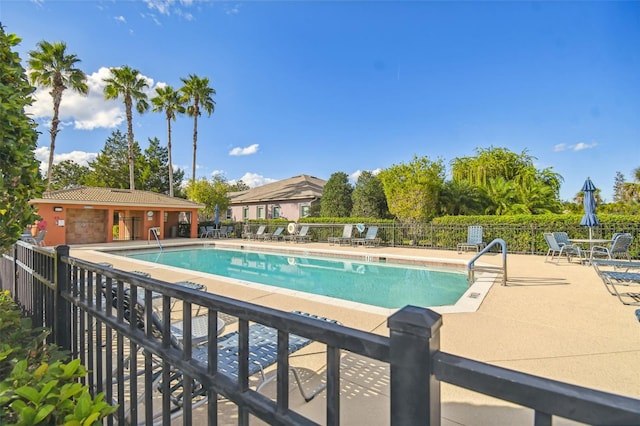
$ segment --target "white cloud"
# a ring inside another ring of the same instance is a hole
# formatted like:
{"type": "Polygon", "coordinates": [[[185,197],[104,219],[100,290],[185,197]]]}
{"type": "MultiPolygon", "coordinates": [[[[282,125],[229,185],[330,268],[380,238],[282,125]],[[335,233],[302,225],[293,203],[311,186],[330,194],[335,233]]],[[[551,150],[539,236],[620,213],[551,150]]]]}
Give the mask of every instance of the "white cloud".
{"type": "MultiPolygon", "coordinates": [[[[348,176],[349,180],[355,184],[362,173],[364,171],[358,170],[348,176]]],[[[378,174],[383,170],[379,168],[370,171],[374,176],[378,174]]]]}
{"type": "MultiPolygon", "coordinates": [[[[94,161],[99,153],[95,153],[80,151],[73,151],[68,153],[54,154],[53,164],[57,164],[63,161],[70,160],[82,166],[88,166],[90,161],[94,161]]],[[[38,147],[34,152],[35,158],[41,162],[40,169],[43,173],[47,172],[50,148],[48,147],[38,147]]]]}
{"type": "Polygon", "coordinates": [[[228,15],[235,15],[239,14],[240,10],[241,4],[236,4],[232,6],[228,5],[225,5],[225,13],[228,15]]]}
{"type": "Polygon", "coordinates": [[[211,172],[211,176],[213,177],[218,176],[222,176],[224,175],[224,171],[222,170],[215,170],[211,172]]]}
{"type": "Polygon", "coordinates": [[[574,146],[573,145],[573,150],[575,151],[579,151],[587,149],[591,149],[597,146],[598,144],[594,142],[590,144],[580,142],[574,146]]]}
{"type": "Polygon", "coordinates": [[[115,20],[118,22],[122,23],[126,23],[127,22],[125,17],[121,15],[119,16],[115,16],[114,19],[115,20]]]}
{"type": "MultiPolygon", "coordinates": [[[[84,96],[70,90],[64,90],[59,112],[61,123],[61,128],[72,126],[79,130],[91,130],[99,128],[105,128],[109,129],[117,127],[126,120],[123,101],[119,100],[105,100],[103,92],[105,85],[104,79],[111,76],[110,68],[101,67],[98,71],[87,75],[88,95],[84,96]]],[[[26,112],[45,126],[49,126],[53,108],[52,99],[49,93],[49,89],[39,87],[34,94],[34,103],[26,108],[26,112]]],[[[166,83],[158,83],[155,87],[153,78],[141,75],[147,82],[149,86],[145,91],[149,97],[155,96],[155,88],[166,83]]]]}
{"type": "Polygon", "coordinates": [[[568,150],[576,151],[580,151],[594,148],[599,145],[597,142],[589,143],[585,143],[581,142],[574,145],[568,145],[564,143],[558,144],[553,147],[553,152],[560,152],[568,150]]]}
{"type": "Polygon", "coordinates": [[[253,144],[249,146],[244,148],[238,147],[232,149],[229,153],[229,155],[233,156],[237,156],[250,155],[255,154],[258,150],[259,148],[259,144],[253,144]]]}
{"type": "Polygon", "coordinates": [[[265,178],[264,176],[258,174],[246,172],[240,179],[241,180],[250,187],[252,188],[264,185],[264,184],[271,183],[276,181],[276,179],[269,178],[265,178]]]}
{"type": "Polygon", "coordinates": [[[164,15],[169,15],[171,7],[176,2],[173,0],[144,0],[144,2],[150,10],[155,10],[164,15]]]}

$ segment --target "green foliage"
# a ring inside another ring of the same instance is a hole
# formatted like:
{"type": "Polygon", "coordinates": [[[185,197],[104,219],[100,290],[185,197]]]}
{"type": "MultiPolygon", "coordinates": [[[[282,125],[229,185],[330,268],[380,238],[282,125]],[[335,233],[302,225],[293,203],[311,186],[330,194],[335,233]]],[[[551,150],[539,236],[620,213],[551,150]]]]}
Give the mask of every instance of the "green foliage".
{"type": "Polygon", "coordinates": [[[364,171],[360,175],[354,188],[352,195],[353,205],[351,213],[352,216],[362,216],[380,218],[385,218],[390,216],[382,183],[379,178],[368,171],[364,171]]]}
{"type": "Polygon", "coordinates": [[[215,212],[215,206],[218,205],[221,216],[227,209],[231,200],[228,198],[229,186],[225,179],[220,176],[215,176],[212,180],[202,179],[195,181],[190,180],[187,185],[186,192],[188,199],[205,205],[206,207],[200,211],[202,216],[200,222],[213,219],[215,212]]]}
{"type": "Polygon", "coordinates": [[[31,199],[40,197],[44,188],[39,171],[39,163],[34,156],[34,151],[37,146],[36,124],[24,113],[24,108],[33,102],[32,94],[34,89],[28,82],[26,74],[21,64],[19,55],[11,49],[21,41],[16,35],[6,33],[0,24],[0,196],[0,252],[14,244],[28,224],[32,224],[39,218],[28,203],[31,199]]]}
{"type": "Polygon", "coordinates": [[[78,359],[66,363],[62,361],[64,354],[52,345],[43,345],[44,339],[48,333],[45,329],[32,329],[30,321],[21,317],[20,309],[11,298],[8,292],[1,292],[0,297],[0,424],[13,425],[101,425],[103,418],[114,412],[117,408],[105,403],[103,394],[98,394],[95,398],[91,397],[88,386],[80,384],[79,379],[85,377],[87,372],[78,359]]]}
{"type": "Polygon", "coordinates": [[[382,183],[390,212],[398,218],[401,222],[410,223],[426,222],[437,214],[439,202],[439,196],[444,183],[444,166],[441,160],[432,161],[427,157],[414,157],[410,163],[396,165],[384,170],[378,175],[382,183]]]}
{"type": "Polygon", "coordinates": [[[83,186],[87,184],[87,180],[92,171],[89,167],[80,165],[71,160],[65,160],[57,164],[54,164],[52,168],[50,187],[51,190],[58,190],[71,188],[79,186],[83,186]]]}
{"type": "Polygon", "coordinates": [[[348,180],[348,175],[343,172],[336,172],[331,175],[324,187],[320,205],[320,214],[324,217],[347,217],[351,214],[352,206],[352,195],[353,189],[348,180]]]}
{"type": "MultiPolygon", "coordinates": [[[[87,184],[90,186],[114,188],[129,189],[129,166],[127,161],[129,148],[126,136],[122,134],[119,130],[115,130],[106,141],[104,147],[95,160],[89,163],[89,167],[93,170],[87,178],[87,184]]],[[[134,156],[137,158],[141,156],[141,151],[137,142],[134,142],[133,147],[134,156]]]]}

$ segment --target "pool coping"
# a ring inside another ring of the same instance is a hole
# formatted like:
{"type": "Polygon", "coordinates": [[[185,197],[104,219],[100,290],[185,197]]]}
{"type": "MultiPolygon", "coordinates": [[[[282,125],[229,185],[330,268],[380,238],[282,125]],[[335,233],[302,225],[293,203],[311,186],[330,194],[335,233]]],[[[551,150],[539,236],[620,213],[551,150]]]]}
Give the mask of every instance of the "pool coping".
{"type": "MultiPolygon", "coordinates": [[[[394,254],[384,251],[384,247],[374,253],[367,251],[361,251],[357,252],[342,250],[334,245],[329,249],[299,245],[286,246],[243,240],[219,240],[195,241],[191,240],[183,243],[177,242],[163,247],[177,249],[189,247],[214,247],[241,250],[269,251],[281,254],[292,254],[308,256],[329,257],[367,261],[374,261],[408,265],[425,265],[437,267],[445,267],[466,270],[467,261],[460,259],[448,259],[394,254]]],[[[360,311],[388,316],[396,312],[399,308],[386,308],[283,288],[187,269],[154,263],[127,257],[127,261],[154,268],[164,268],[178,273],[186,271],[193,275],[241,286],[258,289],[266,292],[294,297],[300,297],[304,299],[360,311]]],[[[478,271],[475,275],[475,281],[461,296],[455,304],[430,307],[426,307],[440,314],[449,313],[457,313],[476,312],[491,288],[496,282],[498,278],[498,273],[487,271],[478,271]]],[[[120,258],[123,256],[111,252],[158,251],[158,246],[143,243],[138,245],[129,245],[125,247],[98,247],[87,251],[120,258]]],[[[477,266],[491,266],[477,261],[477,266]]]]}

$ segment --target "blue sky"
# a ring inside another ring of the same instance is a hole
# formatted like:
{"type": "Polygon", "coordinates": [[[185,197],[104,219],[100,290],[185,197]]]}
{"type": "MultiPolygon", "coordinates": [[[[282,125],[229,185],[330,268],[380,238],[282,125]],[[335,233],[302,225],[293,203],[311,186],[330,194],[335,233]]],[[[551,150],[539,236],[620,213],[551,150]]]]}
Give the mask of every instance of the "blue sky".
{"type": "MultiPolygon", "coordinates": [[[[564,178],[560,198],[571,200],[589,175],[609,202],[617,170],[632,181],[632,171],[640,165],[640,2],[596,2],[258,1],[245,2],[151,0],[139,1],[1,1],[0,21],[8,33],[14,33],[24,39],[17,49],[26,65],[27,52],[36,48],[37,41],[65,41],[68,51],[82,60],[78,65],[89,77],[90,95],[85,99],[66,90],[61,110],[64,127],[56,140],[56,160],[73,159],[83,164],[95,157],[113,130],[127,131],[122,101],[105,101],[101,89],[109,67],[130,66],[149,79],[151,96],[158,85],[181,86],[180,78],[193,74],[209,78],[217,93],[215,114],[201,117],[198,128],[197,178],[221,174],[231,181],[243,179],[250,187],[306,173],[327,180],[333,172],[344,172],[355,178],[363,170],[373,171],[408,162],[416,155],[449,162],[457,157],[474,155],[476,148],[503,147],[535,156],[537,168],[551,167],[564,178]]],[[[173,164],[191,174],[193,120],[183,115],[173,125],[173,164]]],[[[134,115],[134,136],[145,149],[151,136],[166,144],[166,122],[162,113],[134,115]]],[[[40,124],[38,157],[47,162],[51,98],[43,91],[30,111],[40,124]]]]}

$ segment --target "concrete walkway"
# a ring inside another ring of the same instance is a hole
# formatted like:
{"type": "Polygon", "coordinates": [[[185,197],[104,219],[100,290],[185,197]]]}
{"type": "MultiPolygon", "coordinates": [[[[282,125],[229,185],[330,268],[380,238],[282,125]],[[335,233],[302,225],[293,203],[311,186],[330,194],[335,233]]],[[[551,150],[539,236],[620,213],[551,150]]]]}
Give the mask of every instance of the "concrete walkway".
{"type": "MultiPolygon", "coordinates": [[[[569,383],[640,399],[640,326],[634,314],[636,307],[623,305],[617,298],[609,294],[593,268],[562,259],[559,263],[545,263],[542,256],[508,255],[508,281],[506,287],[494,282],[476,312],[443,313],[441,351],[515,370],[569,383]]],[[[209,275],[191,271],[183,272],[157,265],[142,265],[136,261],[96,251],[108,245],[72,246],[71,255],[95,262],[107,261],[124,270],[146,270],[155,278],[170,281],[189,279],[206,284],[211,292],[287,311],[297,309],[336,319],[346,326],[387,335],[386,315],[322,303],[303,295],[294,296],[252,288],[219,280],[209,275]]],[[[351,354],[344,354],[342,360],[341,399],[342,423],[346,425],[384,425],[389,423],[388,367],[351,354]]],[[[498,425],[533,424],[533,411],[448,385],[442,384],[443,425],[498,425]]],[[[458,254],[454,251],[382,247],[376,248],[335,247],[324,243],[301,244],[257,242],[259,246],[276,245],[311,250],[328,250],[366,252],[379,256],[417,256],[432,259],[450,259],[466,263],[475,253],[458,254]]],[[[311,345],[309,351],[291,359],[291,364],[308,368],[310,381],[319,380],[310,373],[324,371],[322,349],[311,345]]],[[[321,423],[324,421],[325,399],[322,395],[306,405],[297,393],[291,392],[291,407],[321,423]]],[[[481,258],[484,263],[500,266],[502,255],[487,254],[481,258]]],[[[275,394],[275,389],[266,386],[265,395],[275,394]]],[[[554,424],[574,424],[559,418],[554,424]]],[[[138,242],[119,245],[146,246],[138,242]]],[[[172,246],[172,241],[166,241],[164,247],[172,246]]],[[[247,247],[247,241],[235,241],[247,247]]]]}

